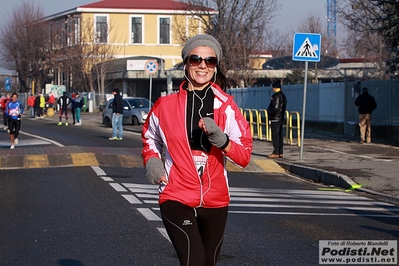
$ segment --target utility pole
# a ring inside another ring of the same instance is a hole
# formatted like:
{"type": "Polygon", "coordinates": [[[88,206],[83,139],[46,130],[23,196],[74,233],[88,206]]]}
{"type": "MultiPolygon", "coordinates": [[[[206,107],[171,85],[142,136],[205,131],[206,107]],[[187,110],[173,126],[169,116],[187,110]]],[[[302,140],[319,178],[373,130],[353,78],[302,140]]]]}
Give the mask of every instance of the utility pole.
{"type": "Polygon", "coordinates": [[[333,40],[334,49],[335,47],[336,49],[336,44],[337,34],[336,30],[337,26],[336,20],[337,10],[337,1],[335,0],[327,0],[327,17],[326,15],[327,21],[327,32],[328,38],[333,40]]]}

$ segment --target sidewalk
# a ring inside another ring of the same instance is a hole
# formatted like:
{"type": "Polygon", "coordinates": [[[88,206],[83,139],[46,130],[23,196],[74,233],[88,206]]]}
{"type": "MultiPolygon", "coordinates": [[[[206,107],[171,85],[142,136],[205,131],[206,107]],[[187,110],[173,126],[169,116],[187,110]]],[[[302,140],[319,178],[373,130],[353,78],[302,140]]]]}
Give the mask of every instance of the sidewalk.
{"type": "MultiPolygon", "coordinates": [[[[284,158],[278,159],[274,159],[277,163],[290,172],[294,174],[314,181],[347,189],[357,189],[361,191],[387,197],[394,198],[399,200],[399,147],[380,143],[360,144],[358,140],[349,136],[327,136],[327,134],[314,134],[305,132],[302,159],[300,161],[300,147],[287,145],[284,146],[284,158]]],[[[253,158],[266,158],[273,150],[271,142],[260,141],[254,140],[253,158]]]]}
{"type": "MultiPolygon", "coordinates": [[[[321,183],[347,189],[356,189],[364,192],[399,200],[399,147],[382,143],[360,144],[358,139],[350,136],[309,133],[305,132],[302,159],[300,161],[300,146],[284,145],[284,158],[272,160],[266,157],[273,151],[272,142],[254,140],[253,144],[252,163],[246,168],[248,172],[252,170],[284,172],[284,169],[295,175],[321,183]]],[[[14,155],[24,155],[35,153],[47,154],[51,152],[55,155],[68,154],[72,166],[74,157],[80,155],[85,156],[86,164],[93,165],[112,162],[118,164],[107,155],[114,152],[121,153],[120,149],[125,149],[122,156],[130,156],[128,162],[127,157],[122,157],[119,164],[130,163],[127,166],[142,165],[137,156],[132,156],[140,153],[139,148],[118,148],[117,150],[109,149],[82,147],[69,147],[53,149],[48,146],[48,150],[28,148],[14,150],[14,155]],[[93,155],[92,159],[88,161],[87,154],[93,155]]],[[[101,112],[82,113],[82,120],[86,125],[101,126],[101,112]]],[[[126,125],[123,130],[141,132],[141,126],[132,126],[126,125]]],[[[10,154],[10,149],[4,149],[0,153],[3,157],[10,154]]],[[[59,116],[56,115],[45,119],[54,119],[55,124],[59,116]]],[[[84,161],[79,156],[75,162],[84,161]]],[[[4,157],[3,162],[8,158],[4,157]]]]}

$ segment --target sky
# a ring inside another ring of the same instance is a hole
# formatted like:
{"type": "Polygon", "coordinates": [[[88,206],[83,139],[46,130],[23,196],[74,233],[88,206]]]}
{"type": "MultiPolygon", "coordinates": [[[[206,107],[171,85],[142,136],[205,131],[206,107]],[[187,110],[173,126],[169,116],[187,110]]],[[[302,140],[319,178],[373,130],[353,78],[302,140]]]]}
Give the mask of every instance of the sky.
{"type": "MultiPolygon", "coordinates": [[[[277,12],[276,17],[274,20],[273,27],[277,28],[283,32],[294,29],[306,18],[309,13],[314,14],[320,14],[320,18],[325,18],[327,13],[326,8],[327,0],[277,0],[282,9],[277,12]]],[[[97,2],[96,0],[25,0],[41,7],[45,15],[50,15],[70,9],[82,5],[97,2]]],[[[4,0],[0,0],[0,18],[6,18],[12,13],[14,8],[18,7],[24,0],[4,0]]]]}
{"type": "MultiPolygon", "coordinates": [[[[309,14],[319,15],[321,19],[325,18],[327,13],[326,4],[328,0],[277,0],[281,8],[280,10],[276,12],[276,16],[273,22],[273,28],[279,29],[282,33],[291,32],[296,29],[309,14]]],[[[96,0],[25,0],[26,1],[42,8],[45,16],[51,15],[86,4],[97,2],[96,0]]],[[[15,8],[19,7],[24,0],[5,0],[0,0],[0,22],[0,28],[2,25],[2,21],[6,20],[15,8]]]]}

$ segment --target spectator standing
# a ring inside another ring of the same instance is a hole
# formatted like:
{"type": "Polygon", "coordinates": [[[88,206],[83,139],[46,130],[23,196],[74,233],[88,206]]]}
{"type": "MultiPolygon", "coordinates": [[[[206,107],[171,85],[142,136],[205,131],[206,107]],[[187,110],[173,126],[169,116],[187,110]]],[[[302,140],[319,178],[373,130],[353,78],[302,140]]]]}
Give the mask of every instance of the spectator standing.
{"type": "Polygon", "coordinates": [[[219,68],[222,52],[221,46],[215,38],[209,35],[201,34],[189,39],[184,46],[182,52],[185,79],[180,85],[178,93],[159,98],[151,109],[142,131],[143,147],[142,153],[147,176],[152,184],[159,184],[159,201],[162,219],[170,239],[178,255],[181,265],[215,265],[221,248],[226,224],[230,199],[226,167],[226,157],[243,168],[249,163],[252,149],[252,139],[248,124],[231,96],[225,92],[228,80],[219,68]],[[166,155],[165,162],[162,161],[163,147],[166,155]]]}
{"type": "Polygon", "coordinates": [[[273,150],[272,154],[267,157],[271,159],[283,158],[283,129],[284,117],[286,109],[287,101],[285,94],[281,91],[281,82],[278,80],[272,83],[272,96],[267,110],[268,114],[268,118],[270,122],[272,137],[273,146],[273,150]]]}
{"type": "Polygon", "coordinates": [[[114,99],[112,103],[113,114],[112,115],[112,126],[113,130],[112,137],[109,138],[109,140],[122,140],[123,138],[123,115],[124,101],[122,97],[118,88],[114,88],[113,91],[114,99]]]}
{"type": "Polygon", "coordinates": [[[10,95],[8,92],[4,98],[2,98],[1,102],[1,106],[3,113],[3,118],[4,130],[8,130],[8,117],[6,111],[5,111],[7,103],[10,101],[10,95]]]}
{"type": "Polygon", "coordinates": [[[40,92],[39,97],[40,97],[39,100],[40,100],[39,105],[41,114],[41,118],[44,118],[43,113],[44,107],[45,109],[46,102],[45,98],[42,92],[41,94],[40,92]]]}
{"type": "Polygon", "coordinates": [[[32,117],[36,116],[35,115],[35,97],[32,93],[28,98],[27,103],[29,107],[30,111],[31,118],[32,117]]]}
{"type": "Polygon", "coordinates": [[[59,121],[57,125],[60,126],[62,125],[62,117],[64,113],[65,119],[65,126],[68,126],[68,106],[71,104],[72,100],[71,98],[66,95],[66,92],[63,92],[63,95],[59,98],[57,102],[60,106],[59,117],[59,121]]]}
{"type": "Polygon", "coordinates": [[[40,93],[37,93],[37,96],[35,98],[35,106],[34,104],[35,108],[36,116],[37,118],[41,118],[43,114],[42,111],[42,109],[40,107],[40,93]]]}
{"type": "Polygon", "coordinates": [[[76,126],[81,126],[81,109],[83,106],[83,99],[81,98],[79,93],[77,92],[75,95],[74,99],[72,101],[71,111],[73,115],[73,124],[76,126]]]}
{"type": "Polygon", "coordinates": [[[48,107],[50,108],[54,108],[55,101],[55,97],[53,93],[51,92],[50,92],[48,100],[48,107]]]}
{"type": "Polygon", "coordinates": [[[14,92],[11,97],[11,101],[8,102],[5,110],[8,117],[9,132],[10,140],[11,144],[10,149],[14,149],[15,145],[18,144],[18,137],[21,124],[21,115],[22,115],[24,111],[24,107],[18,99],[18,95],[14,92]]]}
{"type": "Polygon", "coordinates": [[[371,128],[372,112],[377,108],[377,104],[374,97],[368,93],[368,88],[364,87],[362,90],[362,94],[361,94],[357,97],[355,101],[355,105],[358,106],[359,117],[360,137],[360,143],[362,144],[366,142],[367,143],[371,143],[371,128]]]}

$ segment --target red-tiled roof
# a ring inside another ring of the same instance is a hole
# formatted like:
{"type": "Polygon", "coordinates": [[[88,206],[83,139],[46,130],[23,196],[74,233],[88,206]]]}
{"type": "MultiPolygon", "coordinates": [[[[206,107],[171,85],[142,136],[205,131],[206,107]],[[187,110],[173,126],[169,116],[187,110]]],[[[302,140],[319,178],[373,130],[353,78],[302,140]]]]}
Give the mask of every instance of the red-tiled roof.
{"type": "Polygon", "coordinates": [[[79,8],[88,8],[121,9],[144,9],[155,10],[153,9],[160,10],[188,10],[190,6],[186,3],[181,2],[172,0],[106,0],[102,1],[96,2],[90,4],[79,6],[79,8]]]}

